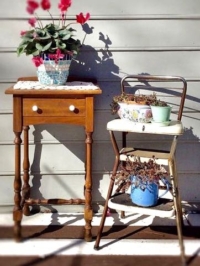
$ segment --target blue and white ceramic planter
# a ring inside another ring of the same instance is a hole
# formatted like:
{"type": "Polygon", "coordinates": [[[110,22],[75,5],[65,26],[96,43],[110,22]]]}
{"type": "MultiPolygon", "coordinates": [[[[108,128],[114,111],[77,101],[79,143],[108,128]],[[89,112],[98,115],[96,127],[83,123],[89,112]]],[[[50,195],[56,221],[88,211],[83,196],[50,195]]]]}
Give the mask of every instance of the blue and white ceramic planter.
{"type": "Polygon", "coordinates": [[[151,107],[147,105],[134,104],[126,103],[118,103],[120,107],[118,111],[118,114],[121,119],[129,120],[129,121],[146,123],[151,121],[152,120],[152,116],[151,107]]]}
{"type": "Polygon", "coordinates": [[[68,55],[64,55],[64,57],[63,58],[58,60],[52,59],[49,58],[48,55],[43,55],[43,64],[38,67],[37,72],[38,79],[41,84],[46,85],[63,85],[66,83],[69,73],[69,69],[71,62],[72,58],[68,55]]]}
{"type": "Polygon", "coordinates": [[[159,197],[161,197],[165,195],[169,190],[170,183],[165,179],[163,178],[162,180],[165,184],[167,188],[162,195],[158,196],[159,194],[159,187],[157,183],[156,182],[146,181],[144,182],[137,177],[135,176],[131,176],[130,178],[132,183],[131,186],[131,192],[130,196],[133,203],[139,206],[146,207],[155,206],[158,202],[159,197]]]}

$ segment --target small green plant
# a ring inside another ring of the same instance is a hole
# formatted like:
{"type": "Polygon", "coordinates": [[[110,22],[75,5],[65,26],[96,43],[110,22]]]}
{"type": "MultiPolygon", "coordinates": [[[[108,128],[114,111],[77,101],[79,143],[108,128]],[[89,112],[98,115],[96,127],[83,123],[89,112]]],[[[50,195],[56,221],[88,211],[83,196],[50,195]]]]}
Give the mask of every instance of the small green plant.
{"type": "Polygon", "coordinates": [[[164,101],[158,100],[156,100],[152,102],[151,105],[154,106],[158,106],[165,107],[169,105],[164,101]]]}

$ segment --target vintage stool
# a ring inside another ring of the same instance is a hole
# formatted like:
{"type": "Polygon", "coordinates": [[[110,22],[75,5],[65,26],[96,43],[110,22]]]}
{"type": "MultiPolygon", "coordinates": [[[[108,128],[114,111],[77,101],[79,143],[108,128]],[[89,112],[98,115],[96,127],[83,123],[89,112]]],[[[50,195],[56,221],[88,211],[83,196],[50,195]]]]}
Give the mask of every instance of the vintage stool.
{"type": "Polygon", "coordinates": [[[167,126],[159,126],[152,123],[133,122],[125,119],[115,119],[107,123],[107,129],[109,132],[115,155],[115,160],[107,196],[100,225],[94,248],[98,250],[108,208],[114,209],[122,211],[122,217],[125,211],[163,217],[169,217],[175,213],[177,229],[182,261],[185,265],[185,257],[182,230],[183,224],[182,209],[178,186],[178,179],[176,167],[175,154],[178,136],[182,135],[185,132],[181,120],[186,95],[187,85],[185,79],[181,77],[169,76],[134,75],[129,75],[124,77],[121,81],[121,92],[124,93],[128,88],[134,92],[139,89],[142,93],[147,90],[150,93],[155,92],[158,97],[163,99],[169,103],[172,107],[172,111],[170,124],[167,126]],[[151,158],[153,156],[166,162],[169,168],[170,179],[172,187],[171,193],[174,201],[170,200],[174,206],[175,211],[172,211],[166,199],[163,203],[158,206],[148,208],[144,207],[140,207],[131,203],[130,197],[127,194],[121,193],[117,190],[113,194],[113,190],[115,183],[115,177],[119,168],[119,164],[123,161],[125,162],[127,158],[133,156],[137,156],[141,158],[151,158]],[[156,135],[156,140],[153,141],[153,147],[146,147],[147,139],[156,135]],[[161,142],[160,146],[158,140],[159,136],[166,141],[169,145],[167,150],[161,142]],[[130,138],[131,137],[129,133],[134,133],[133,136],[139,136],[139,142],[136,137],[135,140],[130,138]],[[120,136],[116,132],[122,132],[122,142],[118,140],[120,136]],[[156,149],[156,142],[161,148],[162,149],[156,149]],[[123,147],[119,150],[119,146],[121,142],[123,147]],[[126,145],[128,141],[130,145],[126,145]],[[143,144],[141,139],[144,139],[143,144]]]}

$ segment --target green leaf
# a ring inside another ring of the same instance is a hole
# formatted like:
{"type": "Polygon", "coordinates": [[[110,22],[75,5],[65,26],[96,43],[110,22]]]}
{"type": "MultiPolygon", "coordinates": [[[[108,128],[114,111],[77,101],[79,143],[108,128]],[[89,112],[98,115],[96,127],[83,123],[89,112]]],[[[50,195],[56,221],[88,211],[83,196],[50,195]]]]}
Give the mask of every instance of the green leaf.
{"type": "Polygon", "coordinates": [[[23,52],[24,54],[24,50],[25,46],[19,46],[17,49],[17,55],[20,56],[23,52]]]}
{"type": "Polygon", "coordinates": [[[34,38],[32,37],[34,36],[25,35],[22,37],[21,37],[24,42],[27,41],[31,42],[31,40],[32,42],[34,38]]]}
{"type": "Polygon", "coordinates": [[[43,46],[39,43],[36,43],[35,47],[40,51],[44,50],[43,49],[43,46]]]}
{"type": "Polygon", "coordinates": [[[58,32],[56,32],[51,36],[54,38],[58,38],[59,36],[58,32]]]}
{"type": "Polygon", "coordinates": [[[36,46],[35,46],[38,50],[42,52],[42,51],[46,51],[51,47],[52,43],[52,41],[51,41],[45,45],[43,45],[40,43],[36,43],[36,46]]]}
{"type": "Polygon", "coordinates": [[[71,36],[71,34],[69,33],[60,38],[63,40],[68,40],[71,36]]]}
{"type": "Polygon", "coordinates": [[[37,51],[37,49],[34,43],[29,43],[26,47],[24,51],[26,54],[26,55],[30,55],[37,51]]]}
{"type": "Polygon", "coordinates": [[[37,28],[35,31],[37,35],[37,36],[41,37],[46,36],[46,32],[47,33],[44,29],[37,28]]]}
{"type": "Polygon", "coordinates": [[[48,24],[43,28],[45,29],[49,29],[58,30],[59,26],[52,23],[48,24]]]}
{"type": "Polygon", "coordinates": [[[38,37],[39,39],[38,39],[36,38],[37,43],[39,40],[40,39],[41,40],[48,40],[49,39],[50,41],[51,37],[50,35],[47,35],[43,37],[38,37]]]}
{"type": "Polygon", "coordinates": [[[49,24],[45,26],[47,27],[44,28],[45,32],[46,32],[52,36],[56,33],[55,32],[59,31],[58,30],[58,26],[53,24],[49,24]]]}
{"type": "Polygon", "coordinates": [[[57,48],[64,49],[66,48],[66,44],[64,43],[60,40],[56,40],[56,42],[55,40],[57,48]]]}
{"type": "Polygon", "coordinates": [[[32,52],[33,57],[34,56],[37,56],[41,53],[37,50],[34,51],[36,52],[32,52]]]}
{"type": "Polygon", "coordinates": [[[76,30],[72,28],[69,28],[68,31],[73,32],[77,31],[76,30]]]}

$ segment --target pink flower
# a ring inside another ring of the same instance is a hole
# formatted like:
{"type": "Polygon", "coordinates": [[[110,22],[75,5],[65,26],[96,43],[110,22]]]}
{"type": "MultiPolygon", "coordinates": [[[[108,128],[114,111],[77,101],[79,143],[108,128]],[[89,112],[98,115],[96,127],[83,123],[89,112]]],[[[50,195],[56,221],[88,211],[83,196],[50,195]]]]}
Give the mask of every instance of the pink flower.
{"type": "Polygon", "coordinates": [[[32,58],[32,62],[34,63],[36,67],[39,67],[42,63],[43,65],[43,59],[41,57],[37,56],[32,58]]]}
{"type": "Polygon", "coordinates": [[[39,4],[34,0],[27,0],[27,8],[26,9],[29,14],[33,14],[35,10],[39,7],[39,4]]]}
{"type": "Polygon", "coordinates": [[[21,31],[20,34],[21,36],[25,35],[27,31],[21,31]]]}
{"type": "Polygon", "coordinates": [[[30,18],[28,21],[29,24],[33,27],[35,27],[36,19],[37,18],[30,18]]]}
{"type": "Polygon", "coordinates": [[[62,54],[60,49],[57,49],[56,54],[49,54],[49,58],[52,59],[54,59],[56,64],[58,63],[58,60],[63,58],[64,56],[64,54],[62,54]]]}
{"type": "Polygon", "coordinates": [[[37,38],[37,33],[35,32],[33,32],[33,38],[37,38]]]}
{"type": "Polygon", "coordinates": [[[71,56],[73,56],[73,53],[74,52],[70,51],[65,52],[71,56]]]}
{"type": "Polygon", "coordinates": [[[41,2],[41,6],[43,10],[49,10],[51,6],[51,4],[49,0],[42,0],[41,2]]]}
{"type": "Polygon", "coordinates": [[[88,13],[84,16],[82,12],[78,15],[76,15],[76,19],[77,23],[80,23],[82,25],[88,20],[90,19],[90,13],[88,13]]]}
{"type": "Polygon", "coordinates": [[[57,57],[58,59],[59,57],[59,59],[64,57],[64,54],[62,54],[60,49],[57,49],[56,53],[57,57]]]}
{"type": "Polygon", "coordinates": [[[61,13],[66,12],[64,11],[68,11],[67,10],[71,5],[71,0],[60,0],[60,4],[59,2],[58,7],[61,11],[61,13]]]}

